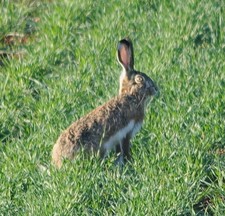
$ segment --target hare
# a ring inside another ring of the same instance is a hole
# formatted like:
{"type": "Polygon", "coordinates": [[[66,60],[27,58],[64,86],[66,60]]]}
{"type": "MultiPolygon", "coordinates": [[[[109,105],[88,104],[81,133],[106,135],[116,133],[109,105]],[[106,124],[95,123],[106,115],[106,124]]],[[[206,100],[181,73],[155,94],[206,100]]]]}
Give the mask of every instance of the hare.
{"type": "Polygon", "coordinates": [[[118,60],[123,69],[120,79],[120,84],[119,95],[103,105],[98,107],[86,115],[75,122],[64,131],[59,137],[53,148],[52,159],[54,165],[59,168],[61,167],[63,158],[73,159],[78,150],[82,148],[86,152],[93,153],[99,153],[101,158],[105,158],[110,150],[114,149],[120,156],[116,159],[117,163],[122,164],[127,160],[131,160],[131,145],[130,141],[140,129],[142,125],[145,113],[145,108],[151,97],[157,93],[157,88],[153,81],[145,74],[134,69],[134,56],[132,42],[126,38],[119,41],[118,45],[117,54],[118,60]]]}

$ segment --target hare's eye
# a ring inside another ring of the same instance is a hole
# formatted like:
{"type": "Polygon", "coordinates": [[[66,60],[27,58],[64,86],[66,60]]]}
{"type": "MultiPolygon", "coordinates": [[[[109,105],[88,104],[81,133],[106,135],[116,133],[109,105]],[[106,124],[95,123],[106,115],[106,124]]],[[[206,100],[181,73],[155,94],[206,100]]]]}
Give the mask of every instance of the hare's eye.
{"type": "Polygon", "coordinates": [[[140,75],[136,75],[135,78],[135,82],[138,83],[142,83],[144,81],[144,77],[140,75]]]}

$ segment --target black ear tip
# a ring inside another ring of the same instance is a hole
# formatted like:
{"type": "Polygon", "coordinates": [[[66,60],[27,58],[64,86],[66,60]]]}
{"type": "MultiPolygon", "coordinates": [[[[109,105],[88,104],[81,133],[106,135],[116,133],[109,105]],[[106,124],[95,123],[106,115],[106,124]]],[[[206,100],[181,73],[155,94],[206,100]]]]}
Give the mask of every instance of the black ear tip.
{"type": "Polygon", "coordinates": [[[130,39],[128,38],[130,37],[127,37],[119,41],[119,45],[124,44],[129,47],[132,43],[130,39]]]}

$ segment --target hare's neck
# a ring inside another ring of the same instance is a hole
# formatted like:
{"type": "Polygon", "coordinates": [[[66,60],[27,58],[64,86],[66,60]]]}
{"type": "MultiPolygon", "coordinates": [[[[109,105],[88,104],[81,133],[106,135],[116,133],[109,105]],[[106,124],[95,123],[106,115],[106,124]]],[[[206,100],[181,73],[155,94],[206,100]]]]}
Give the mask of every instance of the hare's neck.
{"type": "Polygon", "coordinates": [[[126,94],[127,94],[130,89],[130,78],[129,78],[125,69],[124,68],[120,76],[120,84],[119,91],[119,95],[126,94]]]}
{"type": "Polygon", "coordinates": [[[124,93],[124,88],[123,83],[126,76],[126,73],[125,69],[124,69],[121,74],[120,77],[120,82],[119,95],[122,95],[120,94],[124,93]]]}
{"type": "Polygon", "coordinates": [[[137,109],[139,110],[143,110],[144,112],[145,103],[146,99],[144,95],[138,94],[133,94],[132,96],[134,99],[136,106],[137,109]]]}
{"type": "Polygon", "coordinates": [[[138,97],[136,96],[138,95],[124,95],[127,104],[130,104],[128,105],[129,107],[130,112],[129,114],[131,119],[134,119],[139,122],[139,121],[143,121],[144,117],[145,110],[144,107],[144,101],[143,101],[138,97]]]}

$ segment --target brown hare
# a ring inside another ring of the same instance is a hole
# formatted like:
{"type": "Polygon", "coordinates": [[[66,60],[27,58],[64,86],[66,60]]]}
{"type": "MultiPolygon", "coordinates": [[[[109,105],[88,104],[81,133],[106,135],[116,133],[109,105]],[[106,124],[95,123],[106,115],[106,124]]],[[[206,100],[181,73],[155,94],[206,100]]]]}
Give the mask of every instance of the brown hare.
{"type": "Polygon", "coordinates": [[[101,158],[105,158],[111,149],[115,149],[118,154],[120,154],[116,163],[123,164],[125,160],[131,160],[131,145],[130,141],[140,129],[142,125],[145,113],[145,108],[151,97],[157,93],[157,88],[153,81],[145,74],[134,69],[134,56],[132,42],[127,38],[120,41],[119,40],[117,54],[119,63],[122,65],[123,69],[120,79],[120,86],[119,95],[103,105],[98,107],[69,126],[59,137],[53,148],[52,158],[53,162],[58,168],[62,166],[62,158],[73,159],[78,150],[82,148],[86,152],[95,153],[99,153],[101,158]]]}

